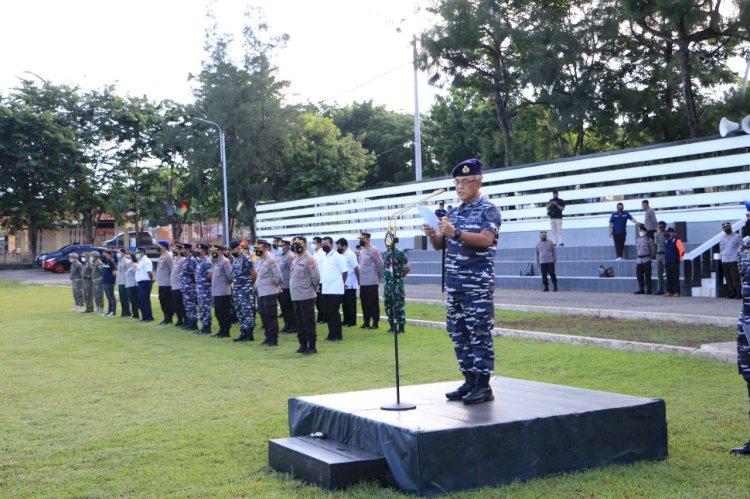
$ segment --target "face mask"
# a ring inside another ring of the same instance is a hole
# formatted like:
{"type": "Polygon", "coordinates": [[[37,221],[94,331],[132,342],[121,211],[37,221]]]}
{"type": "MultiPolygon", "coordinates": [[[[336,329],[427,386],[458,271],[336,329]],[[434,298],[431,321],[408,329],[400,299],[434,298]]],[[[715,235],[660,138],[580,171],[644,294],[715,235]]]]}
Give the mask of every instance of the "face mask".
{"type": "Polygon", "coordinates": [[[298,254],[299,254],[303,253],[304,249],[303,249],[302,245],[298,244],[294,244],[296,245],[293,245],[293,251],[298,254]]]}
{"type": "Polygon", "coordinates": [[[90,262],[88,263],[93,263],[94,261],[94,257],[92,256],[90,256],[88,260],[90,262]]]}
{"type": "Polygon", "coordinates": [[[219,255],[217,254],[219,253],[212,253],[212,259],[217,259],[219,255]]]}
{"type": "Polygon", "coordinates": [[[541,240],[544,241],[548,240],[547,239],[547,236],[541,236],[541,240]]]}
{"type": "Polygon", "coordinates": [[[731,228],[728,228],[724,229],[724,231],[726,234],[731,234],[732,232],[731,228]]]}
{"type": "Polygon", "coordinates": [[[139,253],[138,253],[134,256],[136,256],[136,260],[140,260],[142,257],[143,256],[139,253]]]}
{"type": "Polygon", "coordinates": [[[325,253],[329,253],[331,250],[331,246],[327,245],[322,245],[322,248],[325,253]]]}
{"type": "Polygon", "coordinates": [[[193,253],[192,251],[192,256],[196,258],[197,258],[201,255],[200,254],[198,251],[194,251],[193,253]]]}
{"type": "Polygon", "coordinates": [[[173,251],[172,254],[175,257],[179,256],[179,253],[177,251],[173,251]]]}
{"type": "Polygon", "coordinates": [[[646,232],[641,232],[643,231],[639,232],[639,236],[642,238],[646,236],[646,232]]]}
{"type": "Polygon", "coordinates": [[[118,260],[121,259],[122,255],[121,253],[117,253],[116,256],[116,257],[118,260]]]}
{"type": "Polygon", "coordinates": [[[276,250],[276,252],[278,255],[282,255],[283,253],[283,249],[282,247],[278,247],[276,250]]]}
{"type": "Polygon", "coordinates": [[[343,254],[344,253],[344,249],[342,248],[338,248],[337,251],[339,254],[343,254]]]}
{"type": "Polygon", "coordinates": [[[259,257],[263,256],[263,251],[261,250],[256,250],[255,253],[255,255],[259,257]]]}

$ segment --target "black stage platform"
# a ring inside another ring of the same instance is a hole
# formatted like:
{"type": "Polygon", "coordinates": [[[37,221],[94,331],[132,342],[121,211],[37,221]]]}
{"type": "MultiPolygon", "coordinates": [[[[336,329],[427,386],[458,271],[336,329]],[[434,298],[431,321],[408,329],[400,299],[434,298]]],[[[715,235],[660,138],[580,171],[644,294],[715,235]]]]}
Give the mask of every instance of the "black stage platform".
{"type": "Polygon", "coordinates": [[[404,491],[428,496],[475,488],[616,463],[664,459],[668,456],[665,405],[662,400],[637,397],[495,376],[491,384],[496,399],[492,402],[470,406],[445,400],[444,394],[461,383],[456,381],[401,387],[402,400],[417,404],[416,410],[397,412],[380,410],[381,405],[395,401],[395,389],[384,389],[294,398],[289,400],[290,434],[295,437],[321,432],[333,440],[370,454],[384,457],[388,466],[387,480],[404,491]]]}

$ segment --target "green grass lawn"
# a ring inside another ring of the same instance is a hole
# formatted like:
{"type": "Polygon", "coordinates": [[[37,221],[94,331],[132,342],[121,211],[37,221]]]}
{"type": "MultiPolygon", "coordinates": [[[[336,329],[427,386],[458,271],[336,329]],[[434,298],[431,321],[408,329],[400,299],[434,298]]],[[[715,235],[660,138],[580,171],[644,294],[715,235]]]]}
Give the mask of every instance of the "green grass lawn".
{"type": "MultiPolygon", "coordinates": [[[[0,282],[0,497],[101,497],[124,496],[167,497],[364,497],[401,495],[396,491],[370,483],[336,493],[326,492],[270,470],[267,463],[267,439],[288,436],[287,405],[288,397],[392,386],[392,337],[382,329],[376,332],[345,328],[343,343],[322,343],[318,356],[299,357],[293,336],[282,335],[279,348],[268,349],[254,343],[240,345],[190,334],[170,327],[71,313],[70,290],[0,282]]],[[[667,400],[670,459],[573,473],[454,495],[463,497],[748,497],[750,459],[728,455],[727,450],[750,437],[746,389],[733,364],[695,358],[502,338],[496,339],[497,374],[667,400]]],[[[400,339],[403,384],[429,383],[459,378],[447,334],[433,328],[411,328],[400,339]]]]}
{"type": "MultiPolygon", "coordinates": [[[[735,328],[725,327],[681,324],[674,322],[617,319],[601,318],[532,312],[524,312],[495,310],[495,327],[503,328],[547,332],[579,336],[584,336],[695,347],[707,343],[735,341],[735,328]]],[[[407,318],[434,321],[445,322],[445,306],[421,304],[406,301],[405,309],[407,318]]]]}

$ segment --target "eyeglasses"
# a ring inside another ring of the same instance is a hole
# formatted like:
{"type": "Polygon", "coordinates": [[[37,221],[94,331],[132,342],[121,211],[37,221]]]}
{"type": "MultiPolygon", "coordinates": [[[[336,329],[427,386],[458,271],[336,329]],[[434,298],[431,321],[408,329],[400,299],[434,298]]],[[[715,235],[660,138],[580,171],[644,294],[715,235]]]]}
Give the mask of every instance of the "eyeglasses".
{"type": "Polygon", "coordinates": [[[482,179],[474,179],[472,180],[463,179],[459,180],[454,180],[453,184],[455,185],[453,186],[460,186],[458,185],[464,186],[468,185],[472,183],[480,181],[482,179]]]}

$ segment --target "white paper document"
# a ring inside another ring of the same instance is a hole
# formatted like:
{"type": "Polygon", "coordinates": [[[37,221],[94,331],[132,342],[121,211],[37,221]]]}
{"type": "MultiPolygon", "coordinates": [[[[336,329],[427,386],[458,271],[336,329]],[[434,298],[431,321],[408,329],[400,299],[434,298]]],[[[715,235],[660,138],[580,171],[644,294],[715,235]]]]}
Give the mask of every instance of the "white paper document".
{"type": "Polygon", "coordinates": [[[435,214],[430,208],[423,206],[416,206],[419,212],[425,223],[432,227],[436,231],[438,231],[438,224],[439,220],[435,214]]]}

